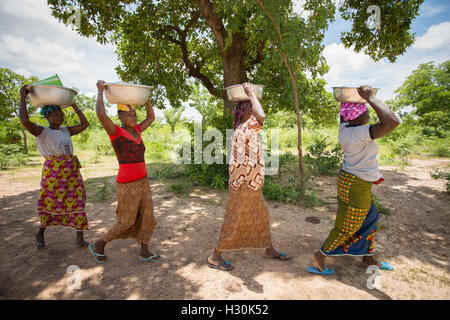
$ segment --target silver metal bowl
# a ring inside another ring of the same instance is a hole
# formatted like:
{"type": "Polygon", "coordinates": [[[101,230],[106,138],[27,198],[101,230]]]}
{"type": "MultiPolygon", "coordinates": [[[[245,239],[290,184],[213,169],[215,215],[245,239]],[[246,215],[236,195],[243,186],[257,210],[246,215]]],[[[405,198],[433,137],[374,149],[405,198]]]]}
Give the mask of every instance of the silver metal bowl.
{"type": "MultiPolygon", "coordinates": [[[[237,85],[230,86],[224,89],[227,91],[228,99],[233,102],[243,101],[247,101],[250,100],[249,96],[245,93],[242,83],[237,85]]],[[[256,97],[259,99],[261,98],[263,93],[264,85],[260,85],[252,84],[256,97]]]]}
{"type": "MultiPolygon", "coordinates": [[[[359,88],[355,87],[333,87],[333,93],[336,100],[342,103],[367,103],[367,101],[360,96],[357,90],[359,88]]],[[[380,88],[373,88],[374,93],[376,96],[376,94],[379,89],[380,88]]]]}
{"type": "Polygon", "coordinates": [[[78,93],[76,90],[70,88],[53,85],[29,85],[30,91],[28,95],[30,99],[31,103],[38,107],[41,107],[45,105],[57,105],[63,107],[68,107],[72,105],[74,98],[78,93]]]}
{"type": "Polygon", "coordinates": [[[113,104],[144,105],[149,98],[150,92],[151,87],[142,85],[138,85],[126,83],[104,83],[105,91],[105,95],[108,101],[113,104]]]}

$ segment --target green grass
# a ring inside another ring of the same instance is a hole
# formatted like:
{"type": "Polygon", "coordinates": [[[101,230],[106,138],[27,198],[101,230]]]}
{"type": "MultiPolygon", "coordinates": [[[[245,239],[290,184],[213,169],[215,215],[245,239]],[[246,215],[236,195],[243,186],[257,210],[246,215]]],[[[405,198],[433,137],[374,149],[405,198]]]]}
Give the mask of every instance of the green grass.
{"type": "Polygon", "coordinates": [[[384,215],[389,216],[393,214],[392,210],[384,205],[383,201],[374,195],[374,198],[376,206],[379,212],[379,213],[384,215]]]}
{"type": "Polygon", "coordinates": [[[187,183],[183,182],[175,182],[177,183],[172,183],[167,186],[166,191],[173,192],[177,194],[183,194],[187,192],[190,188],[190,187],[187,183]]]}

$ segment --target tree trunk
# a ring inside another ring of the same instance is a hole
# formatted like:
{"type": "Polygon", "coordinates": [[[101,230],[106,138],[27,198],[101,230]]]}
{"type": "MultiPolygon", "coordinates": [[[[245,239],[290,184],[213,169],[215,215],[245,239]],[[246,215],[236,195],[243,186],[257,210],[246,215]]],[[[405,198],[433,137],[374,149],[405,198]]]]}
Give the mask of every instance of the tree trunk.
{"type": "Polygon", "coordinates": [[[297,85],[294,81],[293,83],[294,89],[294,100],[296,111],[297,118],[298,138],[298,152],[299,160],[298,160],[300,172],[300,185],[302,189],[303,191],[304,189],[306,180],[305,176],[305,172],[303,160],[302,143],[302,139],[301,118],[301,113],[299,107],[298,100],[298,96],[297,85]]]}
{"type": "MultiPolygon", "coordinates": [[[[223,65],[224,71],[224,88],[234,85],[243,83],[248,81],[248,79],[245,70],[245,64],[246,54],[245,50],[246,38],[241,34],[233,34],[232,36],[233,40],[232,44],[227,50],[223,51],[222,58],[223,65]]],[[[235,103],[230,101],[225,91],[224,100],[224,105],[227,109],[231,110],[235,107],[235,103]]],[[[225,109],[224,112],[225,115],[225,109]]]]}
{"type": "Polygon", "coordinates": [[[27,154],[28,152],[27,139],[25,129],[24,131],[23,127],[21,127],[22,135],[23,133],[23,137],[24,147],[27,154]]]}

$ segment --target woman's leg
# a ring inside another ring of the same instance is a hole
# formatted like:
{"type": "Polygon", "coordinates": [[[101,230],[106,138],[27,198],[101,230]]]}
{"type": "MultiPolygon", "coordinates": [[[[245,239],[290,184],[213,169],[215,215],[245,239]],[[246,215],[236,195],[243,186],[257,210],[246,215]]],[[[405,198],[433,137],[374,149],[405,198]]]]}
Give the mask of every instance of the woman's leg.
{"type": "Polygon", "coordinates": [[[319,249],[313,256],[313,261],[316,267],[322,272],[324,269],[326,265],[325,264],[326,255],[324,255],[319,249]]]}
{"type": "Polygon", "coordinates": [[[89,244],[89,243],[84,240],[84,235],[83,231],[76,231],[77,237],[77,242],[76,240],[77,246],[77,247],[82,248],[87,248],[89,244]]]}
{"type": "Polygon", "coordinates": [[[45,248],[45,243],[44,234],[45,228],[40,227],[38,233],[36,235],[36,239],[37,247],[38,249],[42,249],[45,248]]]}

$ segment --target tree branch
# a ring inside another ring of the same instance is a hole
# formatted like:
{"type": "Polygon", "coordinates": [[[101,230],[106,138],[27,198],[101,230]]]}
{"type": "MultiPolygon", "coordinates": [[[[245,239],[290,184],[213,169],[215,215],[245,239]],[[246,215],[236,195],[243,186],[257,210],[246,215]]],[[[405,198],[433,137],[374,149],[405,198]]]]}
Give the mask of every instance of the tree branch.
{"type": "Polygon", "coordinates": [[[160,33],[164,35],[169,41],[179,46],[181,50],[183,58],[183,61],[188,71],[189,76],[195,77],[201,81],[210,94],[220,98],[224,98],[224,94],[218,91],[208,77],[200,71],[202,64],[196,64],[190,59],[188,47],[186,38],[189,30],[197,21],[200,16],[198,13],[194,13],[191,20],[187,24],[183,31],[177,26],[167,25],[159,29],[160,33]],[[178,35],[180,39],[176,39],[167,33],[171,31],[175,31],[178,35]]]}
{"type": "Polygon", "coordinates": [[[207,23],[215,36],[219,47],[219,51],[222,53],[225,46],[225,40],[228,35],[222,21],[221,20],[215,11],[212,3],[208,0],[193,0],[197,5],[203,18],[204,18],[207,23]]]}
{"type": "Polygon", "coordinates": [[[257,49],[257,55],[253,60],[249,61],[249,67],[251,67],[255,65],[260,63],[262,61],[263,57],[263,51],[265,47],[265,41],[261,41],[260,44],[257,49]]]}

